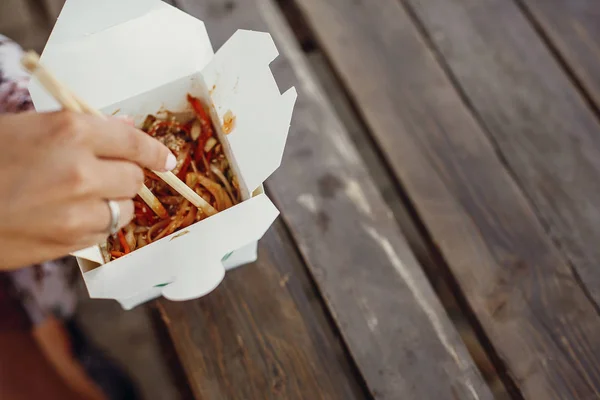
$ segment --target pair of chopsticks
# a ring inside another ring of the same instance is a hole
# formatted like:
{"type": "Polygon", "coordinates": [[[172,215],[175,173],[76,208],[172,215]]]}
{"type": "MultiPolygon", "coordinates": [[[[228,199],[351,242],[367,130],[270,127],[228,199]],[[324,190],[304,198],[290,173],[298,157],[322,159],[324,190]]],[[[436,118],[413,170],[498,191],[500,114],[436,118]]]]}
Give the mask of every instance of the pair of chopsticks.
{"type": "MultiPolygon", "coordinates": [[[[79,98],[64,85],[57,80],[40,62],[39,56],[35,52],[30,51],[23,56],[21,63],[31,74],[37,78],[46,91],[56,99],[61,104],[63,108],[71,112],[91,114],[103,118],[107,118],[101,112],[93,108],[79,98]]],[[[152,171],[159,177],[192,204],[198,208],[208,216],[218,213],[210,204],[178,178],[173,172],[166,172],[152,171]]],[[[164,218],[164,216],[157,212],[157,208],[165,213],[164,208],[160,202],[148,188],[144,185],[138,193],[145,203],[160,216],[164,218]]]]}

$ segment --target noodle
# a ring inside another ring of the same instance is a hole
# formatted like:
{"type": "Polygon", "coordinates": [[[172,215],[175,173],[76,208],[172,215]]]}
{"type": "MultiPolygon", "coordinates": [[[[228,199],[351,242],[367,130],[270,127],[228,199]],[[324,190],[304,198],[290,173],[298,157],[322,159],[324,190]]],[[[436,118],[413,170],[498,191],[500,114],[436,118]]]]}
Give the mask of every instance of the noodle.
{"type": "Polygon", "coordinates": [[[234,204],[236,204],[235,198],[230,184],[227,180],[225,176],[223,174],[216,166],[212,165],[211,168],[212,173],[216,175],[224,186],[226,190],[234,204]]]}
{"type": "MultiPolygon", "coordinates": [[[[223,151],[223,146],[220,142],[206,108],[198,99],[188,95],[188,101],[194,113],[186,115],[167,113],[165,119],[149,114],[142,126],[142,130],[167,146],[177,158],[177,163],[173,172],[219,212],[241,202],[239,187],[237,180],[223,151]]],[[[127,227],[108,239],[107,250],[113,260],[163,238],[207,217],[202,211],[196,208],[150,171],[145,170],[145,183],[161,204],[154,208],[161,207],[158,215],[138,197],[134,198],[135,218],[127,227]]]]}
{"type": "Polygon", "coordinates": [[[172,221],[168,220],[163,220],[150,227],[150,228],[147,234],[147,239],[149,244],[150,243],[154,241],[153,237],[157,231],[161,231],[164,228],[172,221]]]}

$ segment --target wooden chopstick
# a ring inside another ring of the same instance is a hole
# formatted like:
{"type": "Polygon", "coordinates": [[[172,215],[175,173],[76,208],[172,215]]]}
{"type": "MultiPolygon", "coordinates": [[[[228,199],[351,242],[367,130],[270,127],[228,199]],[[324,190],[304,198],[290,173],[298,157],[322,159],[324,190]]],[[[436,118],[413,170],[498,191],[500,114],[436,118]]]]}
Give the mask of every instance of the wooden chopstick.
{"type": "MultiPolygon", "coordinates": [[[[45,68],[41,65],[39,57],[37,53],[30,51],[25,54],[21,61],[23,65],[31,74],[36,76],[44,88],[66,109],[73,112],[90,114],[105,118],[107,117],[86,103],[69,90],[66,86],[61,83],[45,68]]],[[[173,172],[166,172],[152,171],[181,195],[202,211],[209,216],[216,214],[217,212],[210,204],[178,178],[173,172]]],[[[145,185],[138,193],[143,200],[156,212],[155,206],[161,203],[145,185]]]]}

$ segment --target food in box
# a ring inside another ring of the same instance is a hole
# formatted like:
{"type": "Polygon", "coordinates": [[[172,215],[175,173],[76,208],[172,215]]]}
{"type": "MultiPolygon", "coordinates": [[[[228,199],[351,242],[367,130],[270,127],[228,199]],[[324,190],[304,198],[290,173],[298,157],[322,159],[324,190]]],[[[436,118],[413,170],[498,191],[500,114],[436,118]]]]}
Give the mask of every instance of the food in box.
{"type": "MultiPolygon", "coordinates": [[[[78,95],[106,114],[130,115],[141,128],[147,116],[170,112],[180,116],[193,111],[188,95],[204,104],[214,126],[214,137],[228,162],[231,206],[221,196],[219,213],[200,220],[171,233],[167,230],[162,237],[123,256],[113,257],[107,264],[99,245],[76,253],[90,297],[117,299],[126,309],[161,295],[174,300],[193,299],[209,293],[223,280],[226,267],[235,267],[255,260],[257,243],[279,213],[262,189],[262,183],[280,164],[296,97],[293,87],[282,95],[269,68],[278,53],[269,34],[239,30],[214,54],[203,22],[157,0],[67,0],[41,58],[42,63],[78,95]]],[[[34,80],[30,88],[36,109],[42,111],[58,109],[58,105],[34,80]]],[[[216,206],[216,197],[204,183],[199,190],[216,206]]],[[[210,177],[228,192],[224,181],[213,172],[210,177]]],[[[204,143],[204,149],[214,150],[217,143],[204,143]]]]}

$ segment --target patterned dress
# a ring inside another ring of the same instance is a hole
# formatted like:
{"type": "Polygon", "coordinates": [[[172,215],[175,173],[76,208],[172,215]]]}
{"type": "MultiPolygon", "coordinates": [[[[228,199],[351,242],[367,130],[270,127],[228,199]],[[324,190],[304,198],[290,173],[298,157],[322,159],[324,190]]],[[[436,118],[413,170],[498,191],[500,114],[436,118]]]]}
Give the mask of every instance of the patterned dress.
{"type": "MultiPolygon", "coordinates": [[[[20,317],[5,317],[9,311],[9,304],[20,304],[21,309],[25,310],[30,323],[37,324],[52,314],[63,319],[70,318],[74,312],[76,303],[76,297],[73,285],[78,273],[71,259],[63,259],[32,266],[12,272],[0,272],[0,313],[4,313],[0,321],[0,327],[7,324],[22,323],[20,317]]],[[[20,59],[23,51],[18,45],[0,34],[0,113],[15,113],[32,110],[33,106],[27,87],[29,80],[29,76],[20,66],[20,59]]]]}

